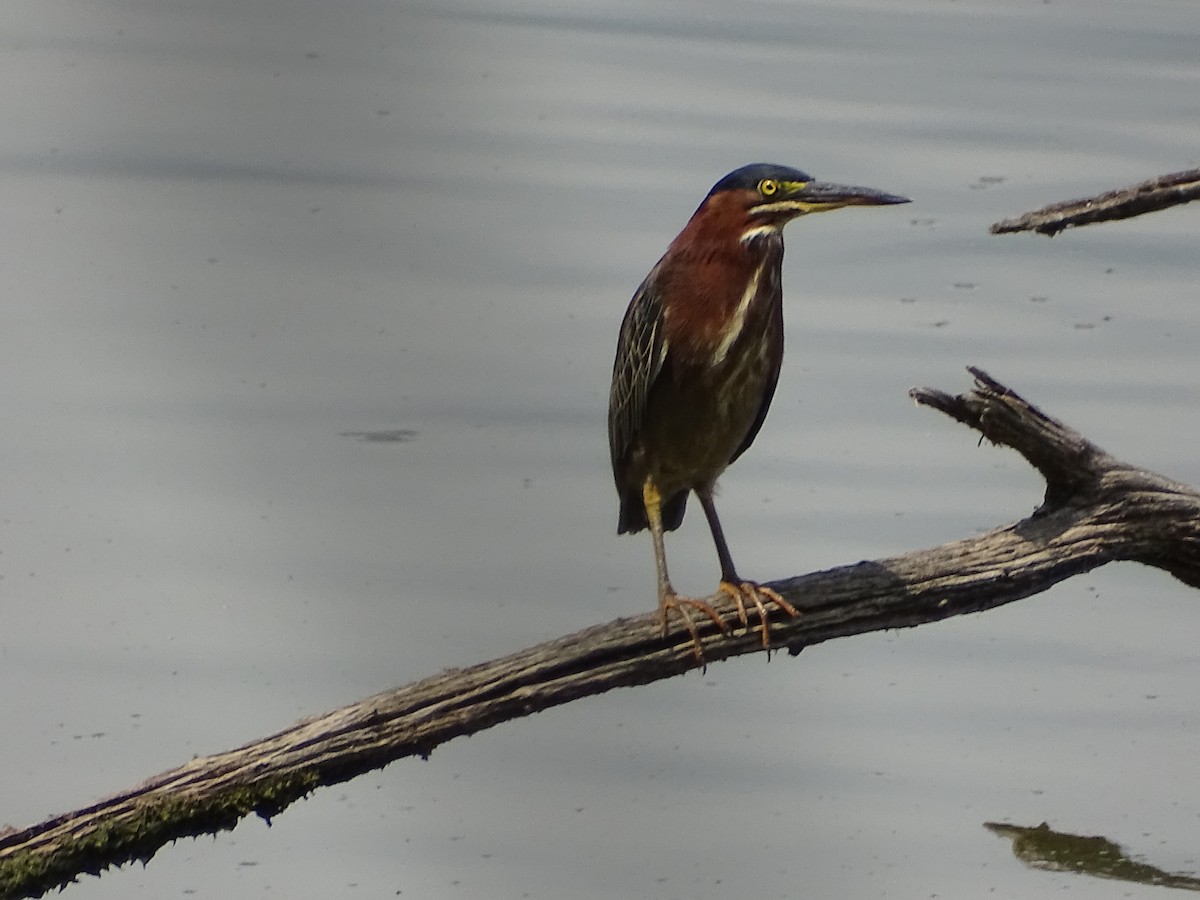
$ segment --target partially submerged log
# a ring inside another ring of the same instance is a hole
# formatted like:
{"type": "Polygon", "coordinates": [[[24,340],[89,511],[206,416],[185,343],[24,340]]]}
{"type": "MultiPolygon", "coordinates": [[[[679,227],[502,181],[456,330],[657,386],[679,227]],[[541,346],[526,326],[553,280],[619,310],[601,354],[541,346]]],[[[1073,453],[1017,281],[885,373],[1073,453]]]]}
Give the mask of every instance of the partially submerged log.
{"type": "Polygon", "coordinates": [[[1005,219],[992,225],[989,232],[996,234],[1030,231],[1052,236],[1065,229],[1100,222],[1133,217],[1200,199],[1200,169],[1192,169],[1162,176],[1088,198],[1052,204],[1011,219],[1005,219]]]}
{"type": "MultiPolygon", "coordinates": [[[[146,861],[171,840],[229,829],[252,812],[268,820],[316,788],[336,784],[409,755],[425,757],[442,742],[583,697],[667,678],[698,667],[689,634],[680,626],[662,641],[656,612],[596,626],[487,663],[446,672],[297,723],[273,735],[231,751],[196,759],[87,807],[27,827],[0,832],[0,898],[31,897],[72,882],[76,876],[134,860],[146,861]]],[[[973,368],[974,388],[961,396],[919,388],[910,393],[918,404],[935,408],[1024,456],[1047,480],[1044,501],[1030,517],[987,533],[933,548],[795,577],[771,584],[803,613],[799,618],[776,617],[771,624],[771,645],[797,653],[805,646],[848,635],[913,626],[995,607],[1044,591],[1057,582],[1116,560],[1136,561],[1168,571],[1192,586],[1200,586],[1200,492],[1116,459],[979,370],[973,368]]],[[[762,650],[761,634],[743,628],[726,635],[702,617],[697,623],[708,664],[762,650]]],[[[719,597],[712,599],[732,622],[733,608],[719,597]]]]}

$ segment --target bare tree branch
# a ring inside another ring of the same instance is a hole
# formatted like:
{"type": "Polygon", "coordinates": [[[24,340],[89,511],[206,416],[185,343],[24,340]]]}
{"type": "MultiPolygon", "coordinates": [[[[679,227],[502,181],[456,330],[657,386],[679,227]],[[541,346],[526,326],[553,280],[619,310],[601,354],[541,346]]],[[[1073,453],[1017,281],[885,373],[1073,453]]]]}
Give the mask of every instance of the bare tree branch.
{"type": "MultiPolygon", "coordinates": [[[[442,742],[590,695],[667,678],[697,667],[687,633],[678,627],[665,642],[659,638],[657,614],[652,613],[596,626],[491,662],[446,672],[295,724],[274,735],[230,751],[192,761],[88,807],[0,835],[0,898],[32,897],[114,864],[147,859],[170,840],[228,829],[251,812],[268,819],[316,788],[339,783],[407,756],[426,756],[442,742]]],[[[975,368],[975,387],[961,396],[924,388],[910,392],[917,403],[937,409],[1022,454],[1047,479],[1045,501],[1030,517],[980,536],[898,556],[804,575],[771,584],[803,612],[798,619],[779,618],[772,626],[773,645],[792,651],[837,637],[915,625],[991,608],[1037,593],[1062,580],[1116,560],[1132,560],[1165,569],[1194,587],[1200,585],[1200,495],[1194,489],[1119,461],[975,368]]],[[[706,621],[699,623],[708,663],[761,650],[760,635],[741,630],[726,636],[706,621]]],[[[730,619],[734,610],[726,602],[718,607],[730,619]]]]}
{"type": "Polygon", "coordinates": [[[1065,229],[1110,220],[1129,218],[1200,199],[1200,168],[1165,175],[1089,198],[1052,204],[1011,219],[1005,219],[990,226],[990,233],[999,234],[1030,230],[1052,236],[1065,229]]]}

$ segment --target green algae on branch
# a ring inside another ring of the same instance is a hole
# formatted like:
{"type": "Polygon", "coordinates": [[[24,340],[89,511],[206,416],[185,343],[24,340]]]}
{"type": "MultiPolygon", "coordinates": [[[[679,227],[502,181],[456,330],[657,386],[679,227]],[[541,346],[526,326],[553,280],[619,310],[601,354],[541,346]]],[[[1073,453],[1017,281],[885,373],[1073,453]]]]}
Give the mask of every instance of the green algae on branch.
{"type": "Polygon", "coordinates": [[[164,844],[182,838],[230,830],[244,817],[254,812],[269,823],[271,818],[318,787],[321,779],[316,771],[308,770],[267,777],[250,785],[235,784],[211,796],[201,797],[188,793],[173,795],[163,792],[130,799],[129,808],[83,832],[67,827],[61,834],[49,833],[36,847],[18,850],[5,857],[3,849],[4,839],[18,836],[15,830],[0,836],[0,900],[41,896],[48,891],[71,884],[79,873],[98,875],[107,867],[132,862],[147,863],[164,844]]]}

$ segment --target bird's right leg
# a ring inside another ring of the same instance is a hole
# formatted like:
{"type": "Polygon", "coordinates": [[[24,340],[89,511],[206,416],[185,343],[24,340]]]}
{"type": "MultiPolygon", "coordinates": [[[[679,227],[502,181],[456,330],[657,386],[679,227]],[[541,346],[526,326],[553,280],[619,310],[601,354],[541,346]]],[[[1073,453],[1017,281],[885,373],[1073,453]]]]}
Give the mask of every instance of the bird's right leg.
{"type": "Polygon", "coordinates": [[[694,609],[709,617],[724,633],[729,630],[712,605],[700,600],[681,596],[675,592],[669,580],[665,552],[664,533],[661,514],[662,498],[652,478],[648,476],[643,485],[643,499],[653,543],[656,566],[658,595],[662,638],[667,638],[671,609],[677,610],[692,638],[695,656],[699,662],[704,661],[700,637],[689,609],[694,609]]]}
{"type": "Polygon", "coordinates": [[[749,627],[746,599],[753,603],[761,624],[763,648],[769,651],[770,645],[767,610],[763,598],[773,603],[793,617],[800,616],[799,611],[775,590],[765,585],[742,579],[737,575],[716,509],[713,497],[713,485],[697,486],[696,493],[707,518],[720,562],[721,572],[719,592],[729,595],[736,603],[738,617],[743,625],[749,627]]]}

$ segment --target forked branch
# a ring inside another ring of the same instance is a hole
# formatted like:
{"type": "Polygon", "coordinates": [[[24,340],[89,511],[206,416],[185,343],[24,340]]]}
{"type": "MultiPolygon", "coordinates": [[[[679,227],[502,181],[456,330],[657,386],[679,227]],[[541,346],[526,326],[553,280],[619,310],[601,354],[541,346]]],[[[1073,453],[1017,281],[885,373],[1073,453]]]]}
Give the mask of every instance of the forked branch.
{"type": "MultiPolygon", "coordinates": [[[[666,642],[659,638],[657,614],[650,613],[601,625],[474,667],[449,671],[297,723],[276,734],[234,750],[194,760],[81,810],[0,834],[0,898],[34,896],[111,865],[148,859],[169,840],[231,828],[250,812],[269,818],[318,787],[335,784],[407,756],[425,756],[444,741],[584,697],[678,675],[697,666],[688,634],[677,627],[666,642]]],[[[910,392],[918,404],[937,409],[1024,456],[1046,479],[1045,501],[1030,517],[985,534],[887,559],[867,561],[776,582],[771,585],[803,612],[797,619],[779,617],[772,626],[772,643],[796,653],[807,645],[859,633],[911,626],[994,607],[1037,593],[1066,578],[1116,560],[1132,560],[1165,569],[1193,586],[1200,585],[1200,495],[1194,489],[1119,461],[977,369],[973,389],[959,396],[925,388],[910,392]]],[[[741,631],[725,637],[709,622],[698,622],[708,663],[761,650],[760,635],[741,631]]],[[[720,611],[733,616],[725,600],[720,611]]]]}

